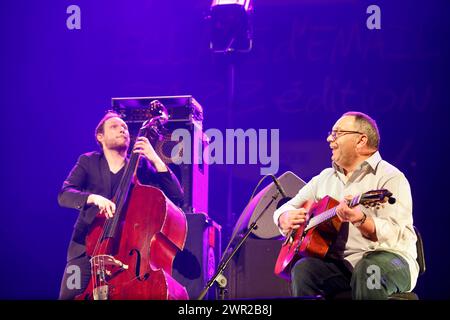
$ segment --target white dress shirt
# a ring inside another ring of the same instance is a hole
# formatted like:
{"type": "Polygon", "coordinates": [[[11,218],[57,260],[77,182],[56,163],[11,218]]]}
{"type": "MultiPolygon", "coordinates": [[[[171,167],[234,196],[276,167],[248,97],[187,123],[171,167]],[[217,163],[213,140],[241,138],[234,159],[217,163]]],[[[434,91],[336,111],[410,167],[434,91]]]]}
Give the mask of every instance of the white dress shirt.
{"type": "Polygon", "coordinates": [[[399,255],[408,262],[411,276],[411,290],[415,287],[419,271],[419,267],[416,259],[417,255],[416,246],[417,237],[413,229],[412,200],[409,182],[401,171],[382,159],[378,151],[360,165],[347,181],[341,168],[334,163],[332,168],[327,168],[313,178],[298,192],[296,196],[274,212],[274,221],[277,226],[281,214],[287,211],[300,208],[307,199],[318,201],[327,195],[339,201],[347,195],[354,196],[375,189],[388,189],[396,200],[394,205],[386,203],[383,208],[378,209],[359,206],[362,211],[374,220],[378,242],[374,242],[364,237],[356,227],[349,223],[348,236],[343,253],[343,258],[354,267],[366,252],[378,250],[390,251],[399,255]]]}

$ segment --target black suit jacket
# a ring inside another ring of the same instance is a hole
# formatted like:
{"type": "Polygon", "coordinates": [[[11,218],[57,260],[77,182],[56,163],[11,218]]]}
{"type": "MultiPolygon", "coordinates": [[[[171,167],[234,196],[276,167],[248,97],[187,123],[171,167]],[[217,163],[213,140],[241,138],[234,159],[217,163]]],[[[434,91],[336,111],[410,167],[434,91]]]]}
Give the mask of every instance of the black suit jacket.
{"type": "MultiPolygon", "coordinates": [[[[87,199],[90,194],[97,194],[112,200],[110,171],[106,158],[102,152],[92,152],[81,155],[65,181],[58,195],[58,202],[60,206],[77,209],[80,210],[74,229],[69,246],[67,256],[68,260],[78,257],[85,253],[85,240],[90,226],[99,210],[97,206],[93,205],[86,205],[87,199]]],[[[169,199],[176,205],[181,206],[183,201],[183,192],[177,179],[171,171],[165,172],[157,172],[146,160],[141,158],[138,166],[137,173],[138,178],[141,183],[154,186],[162,190],[169,199]]]]}

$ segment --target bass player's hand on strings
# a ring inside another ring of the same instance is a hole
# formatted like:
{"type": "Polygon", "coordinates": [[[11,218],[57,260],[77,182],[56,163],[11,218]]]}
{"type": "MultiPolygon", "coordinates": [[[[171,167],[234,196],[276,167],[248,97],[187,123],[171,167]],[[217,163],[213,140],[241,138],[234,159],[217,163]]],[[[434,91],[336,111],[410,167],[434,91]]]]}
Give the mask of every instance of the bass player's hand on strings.
{"type": "Polygon", "coordinates": [[[100,210],[100,215],[105,215],[106,218],[112,218],[115,212],[116,208],[116,207],[115,203],[108,199],[102,196],[95,194],[90,194],[87,200],[87,204],[93,204],[97,206],[100,210]]]}

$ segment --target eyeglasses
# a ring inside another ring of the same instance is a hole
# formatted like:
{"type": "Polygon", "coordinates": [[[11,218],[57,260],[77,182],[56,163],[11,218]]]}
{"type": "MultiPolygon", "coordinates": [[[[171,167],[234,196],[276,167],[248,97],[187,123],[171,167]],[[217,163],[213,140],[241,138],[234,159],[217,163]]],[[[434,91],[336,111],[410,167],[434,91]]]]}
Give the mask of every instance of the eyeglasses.
{"type": "Polygon", "coordinates": [[[330,136],[332,137],[332,141],[334,141],[338,138],[344,135],[349,134],[364,134],[364,133],[356,131],[342,130],[333,130],[329,132],[328,131],[328,136],[326,137],[330,136]]]}

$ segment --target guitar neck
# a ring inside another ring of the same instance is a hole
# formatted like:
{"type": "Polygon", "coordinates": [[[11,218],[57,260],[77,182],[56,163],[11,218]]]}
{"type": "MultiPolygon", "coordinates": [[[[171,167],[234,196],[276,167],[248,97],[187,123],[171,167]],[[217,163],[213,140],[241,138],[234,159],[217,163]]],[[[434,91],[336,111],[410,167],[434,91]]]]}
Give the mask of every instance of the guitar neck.
{"type": "MultiPolygon", "coordinates": [[[[307,225],[304,230],[304,231],[308,231],[309,229],[313,228],[322,223],[326,221],[331,219],[336,216],[336,210],[337,206],[323,212],[319,215],[315,216],[310,219],[309,220],[307,225]]],[[[355,197],[352,200],[347,202],[348,206],[352,208],[359,204],[361,195],[359,195],[355,197]]]]}

